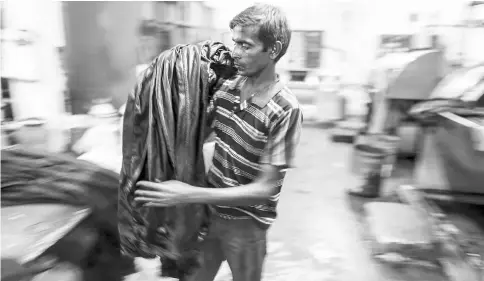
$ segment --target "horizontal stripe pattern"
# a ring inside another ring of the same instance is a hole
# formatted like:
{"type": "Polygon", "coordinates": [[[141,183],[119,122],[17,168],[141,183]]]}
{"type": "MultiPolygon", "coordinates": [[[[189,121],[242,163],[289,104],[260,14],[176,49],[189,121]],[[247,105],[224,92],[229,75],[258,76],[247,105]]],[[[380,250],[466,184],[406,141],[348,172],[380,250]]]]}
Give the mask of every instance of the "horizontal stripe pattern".
{"type": "MultiPolygon", "coordinates": [[[[262,107],[249,102],[244,109],[240,109],[240,88],[243,76],[232,80],[226,80],[215,93],[213,101],[213,127],[217,136],[212,166],[209,172],[208,181],[214,188],[223,188],[244,185],[254,182],[261,171],[262,164],[290,166],[293,155],[292,151],[299,138],[301,124],[298,123],[302,118],[297,100],[286,86],[271,98],[266,105],[262,107]],[[290,153],[285,156],[286,150],[290,153]]],[[[241,207],[215,206],[216,213],[222,217],[232,219],[254,219],[263,227],[269,227],[277,216],[276,208],[280,196],[280,192],[273,196],[263,204],[241,207]]],[[[276,183],[276,187],[281,191],[285,172],[280,172],[280,178],[276,183]]]]}

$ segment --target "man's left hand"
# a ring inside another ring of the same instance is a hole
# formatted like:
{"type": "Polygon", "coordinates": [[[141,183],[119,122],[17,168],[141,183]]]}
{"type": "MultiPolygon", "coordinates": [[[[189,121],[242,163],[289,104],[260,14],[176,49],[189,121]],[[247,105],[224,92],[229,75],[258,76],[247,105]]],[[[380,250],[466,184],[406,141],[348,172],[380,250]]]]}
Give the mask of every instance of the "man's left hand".
{"type": "Polygon", "coordinates": [[[139,205],[145,207],[166,207],[189,203],[188,199],[193,190],[193,187],[185,183],[171,179],[170,181],[158,182],[141,181],[136,184],[137,188],[135,192],[135,202],[139,205]]]}

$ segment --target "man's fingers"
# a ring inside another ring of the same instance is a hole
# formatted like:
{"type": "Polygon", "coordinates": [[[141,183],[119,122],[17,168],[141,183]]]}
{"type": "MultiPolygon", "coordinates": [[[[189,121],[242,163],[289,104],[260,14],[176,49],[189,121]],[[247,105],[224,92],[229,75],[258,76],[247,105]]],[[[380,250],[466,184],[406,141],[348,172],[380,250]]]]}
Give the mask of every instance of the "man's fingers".
{"type": "Polygon", "coordinates": [[[142,204],[150,202],[153,202],[157,200],[157,199],[152,198],[148,197],[138,197],[140,196],[136,197],[135,196],[134,201],[138,204],[142,204]]]}
{"type": "Polygon", "coordinates": [[[135,191],[135,197],[139,197],[154,198],[160,198],[161,193],[156,191],[146,190],[139,189],[135,191]]]}
{"type": "Polygon", "coordinates": [[[154,190],[158,190],[160,187],[160,183],[155,183],[147,181],[140,181],[136,183],[137,188],[143,189],[154,190]]]}
{"type": "Polygon", "coordinates": [[[156,206],[162,207],[166,206],[168,206],[171,204],[168,204],[163,200],[156,199],[148,197],[136,197],[134,200],[136,205],[141,206],[151,206],[149,207],[156,206]]]}
{"type": "Polygon", "coordinates": [[[176,205],[180,203],[180,200],[176,200],[177,193],[174,190],[176,186],[176,181],[168,181],[161,183],[159,181],[155,182],[145,181],[140,181],[136,183],[136,188],[134,192],[134,201],[137,206],[148,207],[167,207],[176,205]]]}
{"type": "Polygon", "coordinates": [[[141,206],[145,207],[169,207],[170,205],[160,203],[150,202],[148,203],[146,203],[141,206]]]}
{"type": "Polygon", "coordinates": [[[135,198],[135,200],[136,206],[147,207],[168,207],[172,205],[166,203],[162,201],[157,201],[152,198],[140,197],[135,198]]]}

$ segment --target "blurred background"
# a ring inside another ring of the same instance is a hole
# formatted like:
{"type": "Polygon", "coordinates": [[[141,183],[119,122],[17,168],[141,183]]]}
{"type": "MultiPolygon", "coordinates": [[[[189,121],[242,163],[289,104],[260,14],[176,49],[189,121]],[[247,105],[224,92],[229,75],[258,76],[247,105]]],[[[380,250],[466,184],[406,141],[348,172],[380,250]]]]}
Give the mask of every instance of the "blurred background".
{"type": "MultiPolygon", "coordinates": [[[[148,62],[158,53],[179,44],[190,43],[211,39],[232,45],[227,23],[237,12],[250,5],[252,1],[238,1],[229,5],[222,1],[87,2],[35,1],[1,1],[2,57],[2,85],[4,118],[23,119],[33,117],[51,118],[59,114],[71,113],[76,114],[88,112],[94,99],[109,98],[116,107],[122,105],[133,85],[136,66],[148,62]],[[156,31],[142,28],[143,21],[156,26],[156,31]]],[[[327,0],[323,1],[305,1],[303,5],[296,1],[272,1],[286,11],[294,32],[288,53],[279,64],[279,73],[288,81],[303,82],[330,91],[337,87],[347,87],[357,88],[367,84],[375,59],[389,52],[407,52],[411,50],[428,48],[443,51],[445,58],[445,71],[457,65],[470,65],[482,61],[484,44],[483,29],[471,26],[480,25],[484,9],[482,5],[471,8],[469,1],[459,0],[392,1],[376,0],[368,1],[327,0]]]]}
{"type": "MultiPolygon", "coordinates": [[[[286,13],[293,31],[288,53],[277,64],[277,72],[297,97],[304,112],[304,128],[294,170],[286,178],[279,208],[280,217],[269,233],[268,256],[263,280],[349,280],[382,281],[425,280],[484,281],[484,99],[484,1],[458,0],[276,0],[263,2],[277,5],[286,13]],[[392,252],[400,256],[380,256],[392,252]]],[[[2,120],[2,261],[13,262],[11,274],[17,274],[33,264],[35,280],[160,280],[156,275],[158,264],[148,263],[116,278],[105,275],[130,267],[118,261],[116,244],[105,247],[117,233],[116,218],[118,180],[121,165],[121,141],[123,106],[139,75],[158,54],[177,45],[213,40],[232,46],[229,21],[254,1],[78,1],[0,0],[2,120]],[[30,247],[46,231],[55,232],[60,224],[66,226],[37,252],[30,247]],[[39,221],[56,222],[46,230],[33,228],[39,221]],[[23,148],[43,150],[43,154],[24,152],[23,148]],[[56,204],[46,208],[45,202],[56,204]]],[[[216,281],[231,280],[229,266],[224,262],[216,281]]]]}

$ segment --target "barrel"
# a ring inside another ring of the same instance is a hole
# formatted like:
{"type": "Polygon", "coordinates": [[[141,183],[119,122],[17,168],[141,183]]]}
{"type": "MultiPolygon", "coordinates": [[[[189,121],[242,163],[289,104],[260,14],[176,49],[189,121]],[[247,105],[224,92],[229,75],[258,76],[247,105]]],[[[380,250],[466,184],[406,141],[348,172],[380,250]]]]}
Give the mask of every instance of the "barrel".
{"type": "Polygon", "coordinates": [[[352,169],[361,179],[361,192],[368,194],[373,194],[377,197],[381,188],[382,180],[390,176],[392,171],[398,150],[399,138],[395,136],[387,135],[373,134],[371,135],[361,135],[354,146],[353,155],[353,162],[352,169]]]}
{"type": "Polygon", "coordinates": [[[358,174],[361,179],[361,184],[365,189],[378,190],[380,189],[381,181],[381,173],[383,165],[384,160],[386,156],[386,152],[384,149],[368,144],[356,144],[354,150],[354,160],[357,164],[358,168],[358,174]]]}
{"type": "Polygon", "coordinates": [[[355,146],[355,152],[354,150],[356,160],[358,167],[358,173],[364,176],[370,172],[380,169],[384,159],[386,155],[386,151],[384,149],[378,148],[372,145],[368,144],[359,144],[355,146]]]}
{"type": "Polygon", "coordinates": [[[398,154],[400,150],[401,138],[397,136],[389,135],[376,135],[376,146],[379,147],[385,151],[385,157],[382,162],[381,175],[382,178],[387,178],[391,176],[394,166],[397,160],[398,154]]]}

